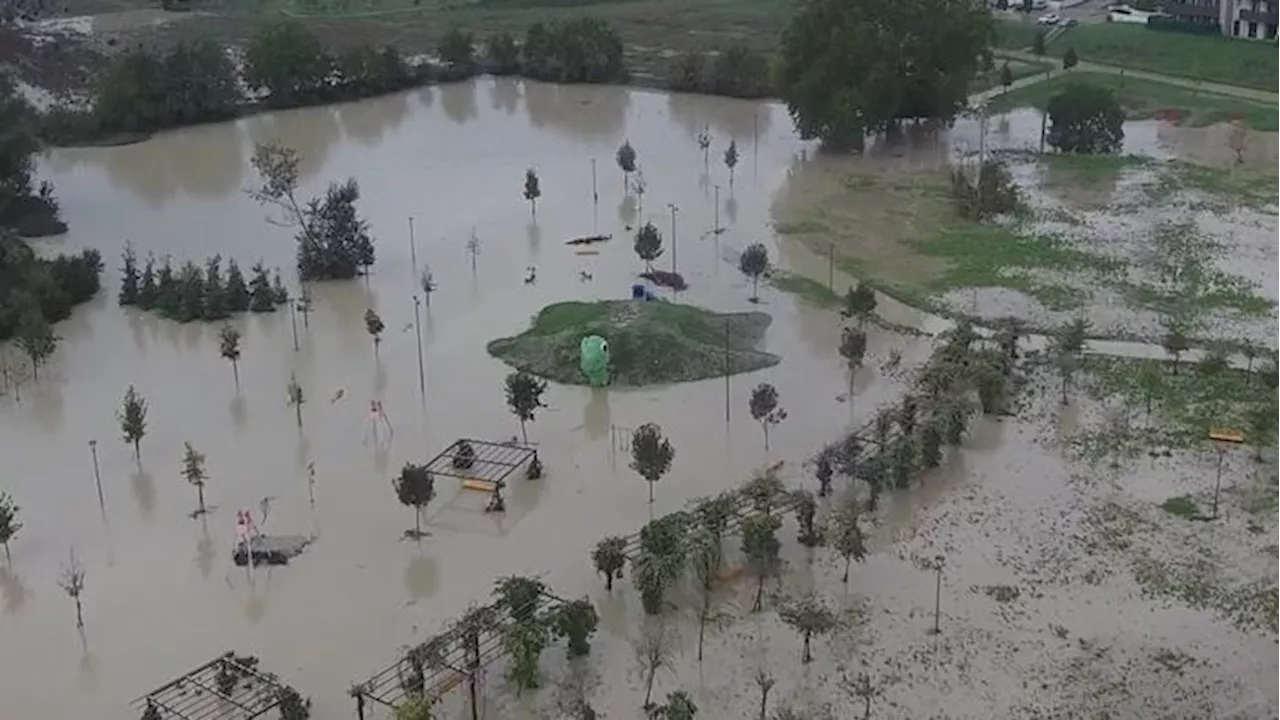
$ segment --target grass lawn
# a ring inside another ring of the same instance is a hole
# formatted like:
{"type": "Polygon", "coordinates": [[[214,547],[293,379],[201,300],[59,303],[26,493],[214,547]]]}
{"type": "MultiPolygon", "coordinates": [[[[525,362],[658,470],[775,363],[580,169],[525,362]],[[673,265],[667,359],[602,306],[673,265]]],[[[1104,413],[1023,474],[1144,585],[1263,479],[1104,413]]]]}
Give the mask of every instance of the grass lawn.
{"type": "Polygon", "coordinates": [[[996,38],[992,46],[999,49],[1018,50],[1029,48],[1032,44],[1035,36],[1040,29],[1035,23],[1033,18],[1028,17],[1024,20],[1019,20],[998,18],[995,24],[996,30],[996,38]]]}
{"type": "Polygon", "coordinates": [[[1182,124],[1198,127],[1226,121],[1240,114],[1255,130],[1274,131],[1280,128],[1280,116],[1275,105],[1269,105],[1144,79],[1126,78],[1115,74],[1078,71],[1015,89],[992,99],[993,109],[1000,110],[1029,106],[1043,109],[1051,97],[1059,92],[1071,81],[1108,87],[1115,92],[1130,119],[1146,119],[1170,111],[1181,113],[1182,124]]]}
{"type": "MultiPolygon", "coordinates": [[[[1006,61],[997,59],[995,66],[992,71],[985,73],[979,73],[970,84],[969,89],[970,94],[988,90],[999,85],[1001,78],[1001,69],[1006,61]]],[[[1042,73],[1049,67],[1053,66],[1052,62],[1038,63],[1026,62],[1015,60],[1007,61],[1014,82],[1023,78],[1042,73]]]]}
{"type": "Polygon", "coordinates": [[[1049,50],[1060,57],[1069,48],[1074,48],[1081,60],[1133,68],[1147,71],[1275,92],[1277,88],[1278,56],[1276,42],[1236,40],[1218,36],[1201,36],[1169,31],[1154,30],[1135,25],[1111,23],[1081,24],[1051,41],[1049,50]]]}

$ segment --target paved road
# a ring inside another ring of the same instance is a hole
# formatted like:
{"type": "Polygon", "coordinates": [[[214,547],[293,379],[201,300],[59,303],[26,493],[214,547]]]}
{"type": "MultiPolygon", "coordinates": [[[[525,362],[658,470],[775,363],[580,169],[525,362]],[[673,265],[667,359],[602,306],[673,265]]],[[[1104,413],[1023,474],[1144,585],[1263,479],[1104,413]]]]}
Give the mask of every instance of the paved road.
{"type": "MultiPolygon", "coordinates": [[[[1217,83],[1198,81],[1193,79],[1083,61],[1072,70],[1079,71],[1123,75],[1134,78],[1155,81],[1206,92],[1272,104],[1280,102],[1280,96],[1275,93],[1261,90],[1217,83]]],[[[1030,62],[1044,62],[1048,56],[1037,56],[1031,53],[1022,51],[996,50],[994,54],[999,57],[1030,62]]],[[[1041,74],[1040,79],[1045,79],[1041,74]]]]}

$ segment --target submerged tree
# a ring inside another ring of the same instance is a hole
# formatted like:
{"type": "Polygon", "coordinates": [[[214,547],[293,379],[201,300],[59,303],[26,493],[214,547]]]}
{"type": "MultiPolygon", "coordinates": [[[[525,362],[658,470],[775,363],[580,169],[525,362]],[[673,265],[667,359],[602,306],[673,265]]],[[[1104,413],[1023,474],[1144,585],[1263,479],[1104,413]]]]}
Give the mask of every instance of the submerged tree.
{"type": "Polygon", "coordinates": [[[373,339],[373,343],[375,358],[378,356],[378,352],[381,339],[381,334],[385,329],[385,324],[375,310],[369,308],[365,311],[363,319],[366,329],[373,339]]]}
{"type": "Polygon", "coordinates": [[[709,162],[709,150],[712,143],[712,137],[710,132],[709,125],[705,125],[703,129],[698,133],[696,138],[699,149],[704,153],[704,168],[709,162]]]}
{"type": "Polygon", "coordinates": [[[814,469],[815,477],[819,484],[818,497],[828,497],[831,493],[831,486],[834,475],[833,457],[834,449],[829,447],[821,450],[811,459],[814,469]]]}
{"type": "Polygon", "coordinates": [[[744,518],[741,524],[742,550],[753,573],[757,579],[757,587],[751,612],[761,611],[765,579],[778,573],[780,565],[779,551],[781,545],[776,536],[777,531],[781,525],[781,519],[777,516],[765,514],[756,514],[744,518]]]}
{"type": "Polygon", "coordinates": [[[726,149],[724,155],[724,163],[729,172],[729,183],[731,189],[734,184],[734,172],[739,160],[739,155],[735,140],[731,139],[730,143],[726,149]]]}
{"type": "Polygon", "coordinates": [[[536,218],[536,204],[541,195],[539,175],[532,167],[526,170],[523,195],[526,200],[530,203],[531,211],[531,216],[536,218]]]}
{"type": "Polygon", "coordinates": [[[225,284],[225,293],[227,309],[232,312],[244,312],[250,310],[251,298],[243,273],[235,260],[231,258],[228,262],[225,284]]]}
{"type": "Polygon", "coordinates": [[[807,664],[812,661],[811,648],[811,640],[813,636],[828,633],[836,627],[837,621],[833,611],[815,595],[810,593],[797,598],[787,600],[778,610],[780,618],[799,633],[803,640],[802,664],[807,664]]]}
{"type": "Polygon", "coordinates": [[[58,580],[59,587],[74,601],[76,610],[76,627],[82,629],[84,625],[82,611],[82,597],[85,586],[86,572],[72,549],[70,553],[68,564],[63,566],[58,580]]]}
{"type": "Polygon", "coordinates": [[[713,530],[701,525],[692,530],[687,540],[686,560],[698,586],[700,597],[698,617],[698,661],[702,662],[706,625],[713,619],[711,603],[714,587],[723,559],[723,554],[720,537],[713,530]]]}
{"type": "Polygon", "coordinates": [[[206,456],[195,450],[189,441],[184,443],[184,453],[182,461],[183,468],[181,473],[187,482],[196,488],[198,497],[198,509],[192,513],[193,517],[207,513],[204,497],[204,488],[208,478],[205,468],[206,456]]]}
{"type": "Polygon", "coordinates": [[[118,295],[118,305],[123,306],[130,306],[138,304],[140,277],[136,254],[132,247],[132,243],[127,241],[122,255],[121,280],[121,285],[118,295]]]}
{"type": "Polygon", "coordinates": [[[752,291],[751,302],[758,303],[758,281],[769,269],[769,260],[767,250],[762,243],[752,243],[743,250],[739,258],[739,271],[752,281],[752,291]]]}
{"type": "Polygon", "coordinates": [[[593,550],[591,557],[596,571],[605,577],[607,591],[612,591],[614,578],[621,578],[626,561],[626,538],[613,536],[602,539],[593,550]]]}
{"type": "Polygon", "coordinates": [[[749,408],[752,418],[761,425],[763,433],[765,450],[769,450],[769,428],[782,422],[787,416],[785,409],[779,407],[779,398],[776,388],[768,383],[761,383],[752,391],[749,401],[749,408]]]}
{"type": "Polygon", "coordinates": [[[589,637],[596,632],[598,624],[598,615],[594,606],[589,599],[584,598],[562,604],[555,611],[552,618],[552,630],[555,636],[567,638],[567,654],[570,659],[587,655],[590,651],[589,637]]]}
{"type": "Polygon", "coordinates": [[[286,389],[287,399],[287,404],[292,407],[295,411],[297,425],[300,429],[303,423],[302,418],[302,408],[306,400],[303,388],[298,382],[295,374],[291,373],[290,379],[286,389]]]}
{"type": "Polygon", "coordinates": [[[860,524],[861,509],[856,498],[848,497],[828,519],[827,537],[830,544],[844,560],[844,570],[841,582],[848,583],[850,563],[855,560],[860,561],[866,557],[866,538],[860,524]]]}
{"type": "Polygon", "coordinates": [[[661,234],[652,223],[645,223],[637,232],[634,243],[634,251],[640,259],[645,262],[646,272],[652,272],[652,262],[662,255],[663,251],[661,234]]]}
{"type": "Polygon", "coordinates": [[[753,674],[752,679],[759,691],[760,697],[758,716],[758,720],[766,720],[769,694],[776,684],[776,679],[770,671],[763,665],[756,669],[753,674]]]}
{"type": "Polygon", "coordinates": [[[1172,319],[1166,323],[1165,328],[1166,332],[1162,340],[1162,344],[1167,354],[1173,359],[1173,375],[1178,375],[1181,355],[1191,348],[1185,323],[1177,319],[1172,319]]]}
{"type": "Polygon", "coordinates": [[[850,287],[845,294],[840,311],[841,315],[847,318],[857,318],[860,327],[864,326],[867,321],[873,316],[878,303],[875,292],[872,288],[864,283],[860,283],[855,287],[850,287]]]}
{"type": "Polygon", "coordinates": [[[624,174],[624,194],[629,186],[630,174],[636,170],[637,164],[637,153],[629,142],[629,140],[624,140],[624,142],[618,149],[615,156],[617,164],[624,174]]]}
{"type": "Polygon", "coordinates": [[[813,494],[803,489],[796,489],[791,494],[793,500],[799,528],[797,538],[798,542],[807,547],[814,547],[821,543],[822,537],[815,525],[815,519],[817,507],[813,494]]]}
{"type": "Polygon", "coordinates": [[[240,345],[241,333],[229,324],[224,324],[219,332],[219,352],[221,357],[227,360],[232,364],[234,381],[237,391],[239,387],[238,372],[238,361],[241,356],[241,350],[240,345]]]}
{"type": "Polygon", "coordinates": [[[537,409],[546,407],[542,400],[542,396],[547,388],[547,382],[523,371],[518,371],[507,375],[505,382],[505,394],[507,405],[512,413],[519,420],[523,444],[528,444],[526,424],[534,420],[537,409]]]}
{"type": "Polygon", "coordinates": [[[1046,108],[1050,124],[1047,137],[1048,144],[1061,152],[1080,154],[1109,154],[1119,152],[1123,144],[1125,113],[1112,90],[1103,86],[1081,83],[1070,83],[1062,91],[1050,98],[1046,108]]]}
{"type": "Polygon", "coordinates": [[[133,445],[135,452],[135,458],[140,464],[140,443],[146,433],[146,420],[148,409],[146,401],[131,384],[127,389],[122,402],[122,406],[118,416],[124,442],[133,445]]]}
{"type": "Polygon", "coordinates": [[[637,660],[642,669],[646,690],[642,709],[647,713],[652,707],[652,691],[657,672],[661,669],[670,667],[672,655],[675,648],[676,640],[673,631],[669,629],[663,620],[646,625],[639,640],[634,645],[637,660]]]}
{"type": "Polygon", "coordinates": [[[421,530],[421,519],[423,510],[435,496],[434,485],[435,477],[425,466],[406,463],[398,476],[392,481],[399,502],[403,505],[413,507],[415,511],[415,526],[413,530],[405,531],[404,535],[410,539],[419,540],[427,535],[421,530]]]}
{"type": "Polygon", "coordinates": [[[631,443],[632,455],[631,469],[641,475],[648,484],[649,492],[649,503],[652,504],[654,499],[654,486],[670,469],[674,456],[674,450],[670,442],[662,434],[661,429],[656,423],[647,423],[634,430],[631,443]]]}
{"type": "Polygon", "coordinates": [[[53,332],[43,313],[36,309],[27,309],[19,321],[15,335],[15,343],[29,357],[33,380],[38,381],[39,368],[56,350],[59,339],[53,332]]]}
{"type": "Polygon", "coordinates": [[[547,590],[546,584],[537,578],[513,575],[498,579],[494,584],[492,594],[501,601],[513,619],[519,622],[532,622],[536,620],[540,601],[547,590]]]}
{"type": "Polygon", "coordinates": [[[502,642],[509,655],[507,678],[516,684],[518,696],[526,689],[537,689],[540,683],[538,662],[541,653],[549,641],[549,628],[542,622],[517,622],[508,626],[503,632],[502,642]]]}
{"type": "Polygon", "coordinates": [[[11,563],[10,548],[10,542],[24,526],[18,519],[20,508],[8,493],[0,493],[0,545],[4,546],[6,561],[11,563]]]}
{"type": "Polygon", "coordinates": [[[659,717],[663,720],[693,720],[698,712],[698,708],[688,693],[682,690],[678,690],[668,694],[666,702],[659,707],[655,717],[659,717]]]}

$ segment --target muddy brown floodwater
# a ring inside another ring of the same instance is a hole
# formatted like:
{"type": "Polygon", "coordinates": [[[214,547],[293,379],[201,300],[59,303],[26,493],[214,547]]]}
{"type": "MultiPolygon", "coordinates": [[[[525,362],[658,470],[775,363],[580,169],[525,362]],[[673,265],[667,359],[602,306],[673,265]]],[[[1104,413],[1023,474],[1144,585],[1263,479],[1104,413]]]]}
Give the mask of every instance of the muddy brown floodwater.
{"type": "MultiPolygon", "coordinates": [[[[721,255],[755,240],[771,244],[770,201],[802,147],[776,105],[611,88],[564,88],[525,82],[483,80],[343,106],[307,109],[176,131],[127,148],[55,150],[41,163],[41,174],[56,184],[71,233],[36,245],[47,252],[100,248],[106,263],[103,293],[56,327],[64,342],[36,385],[0,399],[1,488],[15,496],[24,524],[0,593],[0,695],[12,716],[131,718],[126,702],[226,649],[252,654],[316,701],[317,718],[347,717],[352,711],[344,689],[393,661],[399,647],[422,637],[489,592],[494,577],[514,573],[542,574],[562,595],[578,595],[594,584],[587,552],[599,537],[635,531],[649,516],[644,484],[611,449],[612,433],[657,421],[678,448],[674,467],[656,490],[657,514],[739,482],[764,461],[761,429],[747,414],[748,389],[760,381],[774,382],[792,416],[771,434],[771,457],[797,462],[850,421],[840,358],[833,352],[838,319],[771,290],[752,306],[749,283],[721,255]],[[414,517],[397,503],[389,480],[405,461],[425,461],[460,436],[505,440],[520,431],[504,404],[501,381],[509,369],[483,351],[487,340],[520,332],[540,306],[563,299],[624,297],[640,267],[625,228],[638,222],[613,155],[624,138],[635,146],[648,187],[642,210],[668,237],[662,268],[672,261],[670,203],[675,203],[679,269],[693,286],[679,298],[723,311],[763,309],[775,318],[765,345],[784,360],[765,372],[731,378],[728,426],[723,380],[629,392],[553,386],[531,432],[549,472],[541,482],[515,481],[504,518],[480,514],[485,498],[445,483],[429,512],[432,537],[417,545],[399,539],[414,517]],[[199,261],[216,252],[247,267],[260,259],[293,275],[294,240],[242,191],[255,181],[248,159],[254,142],[280,140],[302,153],[304,195],[319,193],[327,182],[355,176],[379,249],[371,281],[318,284],[308,330],[297,317],[301,351],[294,352],[289,312],[235,319],[244,336],[239,393],[217,346],[217,325],[178,324],[117,307],[119,254],[129,240],[141,255],[199,261]],[[263,497],[274,498],[265,531],[317,534],[315,544],[289,566],[248,576],[230,561],[236,509],[257,508],[263,497]],[[414,217],[418,266],[429,264],[439,286],[422,314],[427,394],[419,397],[408,218],[414,217]],[[151,406],[139,469],[114,416],[130,383],[151,406]],[[207,500],[218,508],[203,521],[189,519],[196,493],[179,475],[182,443],[190,440],[208,459],[207,500]],[[59,568],[73,548],[87,570],[84,635],[77,636],[72,602],[57,586],[59,568]],[[563,240],[598,231],[615,235],[598,256],[576,256],[563,240]],[[297,429],[284,390],[292,372],[307,392],[303,427],[297,429]],[[534,223],[521,193],[528,166],[541,175],[543,195],[534,223]],[[381,398],[395,434],[369,437],[366,408],[381,398]],[[372,306],[388,326],[377,361],[361,315],[372,306]],[[99,511],[89,444],[97,439],[106,507],[99,511]],[[742,151],[732,186],[720,157],[732,137],[742,151]],[[707,168],[694,134],[707,123],[715,137],[707,168]],[[711,235],[717,183],[725,234],[711,235]],[[465,245],[473,230],[481,245],[474,273],[465,245]],[[314,508],[308,502],[307,464],[315,463],[314,508]],[[596,159],[599,207],[592,204],[592,158],[596,159]],[[529,265],[538,267],[536,286],[521,282],[529,265]]],[[[860,382],[858,405],[885,402],[898,388],[869,371],[860,382]]],[[[871,354],[886,354],[889,336],[871,336],[871,354]]]]}

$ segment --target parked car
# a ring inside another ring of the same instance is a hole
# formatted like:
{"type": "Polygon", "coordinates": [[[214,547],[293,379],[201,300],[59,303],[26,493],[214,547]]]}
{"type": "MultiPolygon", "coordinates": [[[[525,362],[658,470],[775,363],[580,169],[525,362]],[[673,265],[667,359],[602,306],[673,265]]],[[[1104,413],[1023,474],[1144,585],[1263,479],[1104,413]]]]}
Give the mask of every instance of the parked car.
{"type": "Polygon", "coordinates": [[[1038,18],[1037,23],[1043,26],[1052,26],[1056,25],[1061,21],[1061,17],[1056,13],[1049,13],[1038,18]]]}

